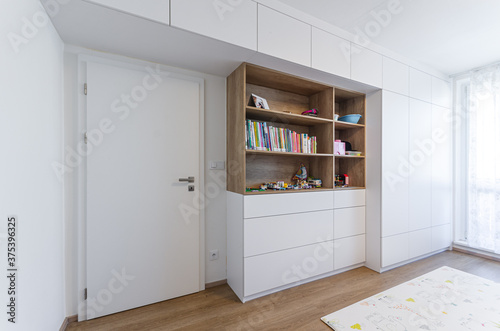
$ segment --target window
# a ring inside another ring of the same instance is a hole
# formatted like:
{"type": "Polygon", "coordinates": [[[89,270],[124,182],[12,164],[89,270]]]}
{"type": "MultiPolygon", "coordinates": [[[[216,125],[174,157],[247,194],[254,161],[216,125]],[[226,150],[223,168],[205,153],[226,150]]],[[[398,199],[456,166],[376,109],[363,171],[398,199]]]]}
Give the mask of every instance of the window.
{"type": "Polygon", "coordinates": [[[462,215],[458,218],[457,229],[457,239],[462,239],[471,247],[493,252],[500,253],[500,65],[471,72],[473,73],[455,80],[456,114],[458,134],[456,141],[457,178],[456,179],[459,196],[457,201],[461,201],[458,205],[457,215],[462,215]]]}

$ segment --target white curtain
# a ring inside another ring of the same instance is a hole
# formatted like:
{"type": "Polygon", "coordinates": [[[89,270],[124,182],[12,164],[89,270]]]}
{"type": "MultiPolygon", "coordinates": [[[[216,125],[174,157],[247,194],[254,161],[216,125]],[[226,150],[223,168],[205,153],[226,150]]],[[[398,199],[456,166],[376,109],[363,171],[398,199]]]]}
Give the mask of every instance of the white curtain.
{"type": "Polygon", "coordinates": [[[476,248],[490,250],[500,254],[500,64],[491,67],[473,72],[471,76],[468,130],[468,199],[468,219],[467,238],[469,245],[476,248]]]}

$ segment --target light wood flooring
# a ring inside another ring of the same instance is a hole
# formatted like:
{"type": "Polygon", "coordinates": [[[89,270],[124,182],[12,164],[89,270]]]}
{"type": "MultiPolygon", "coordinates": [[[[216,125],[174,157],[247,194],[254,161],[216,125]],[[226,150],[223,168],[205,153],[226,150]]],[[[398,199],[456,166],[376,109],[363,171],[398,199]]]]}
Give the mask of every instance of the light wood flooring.
{"type": "Polygon", "coordinates": [[[227,285],[218,286],[199,293],[84,322],[70,324],[67,330],[75,331],[90,330],[236,330],[242,331],[253,330],[332,330],[320,321],[321,317],[442,266],[448,266],[495,281],[500,283],[500,262],[490,260],[454,251],[447,251],[393,270],[380,274],[364,267],[290,289],[242,304],[227,285]]]}

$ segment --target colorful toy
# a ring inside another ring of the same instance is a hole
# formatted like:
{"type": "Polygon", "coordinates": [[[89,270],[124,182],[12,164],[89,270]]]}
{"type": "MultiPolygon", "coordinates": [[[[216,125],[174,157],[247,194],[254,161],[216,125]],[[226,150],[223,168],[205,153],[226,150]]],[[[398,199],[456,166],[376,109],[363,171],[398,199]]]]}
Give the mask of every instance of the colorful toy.
{"type": "Polygon", "coordinates": [[[308,184],[312,186],[312,187],[321,188],[322,184],[322,180],[320,179],[314,179],[316,178],[309,177],[308,180],[308,184]]]}
{"type": "Polygon", "coordinates": [[[318,110],[314,108],[309,110],[308,110],[301,113],[302,115],[315,116],[317,117],[318,115],[318,110]]]}
{"type": "Polygon", "coordinates": [[[301,163],[300,167],[296,174],[292,177],[292,180],[303,181],[305,181],[306,180],[308,176],[307,175],[307,170],[305,166],[301,163]]]}

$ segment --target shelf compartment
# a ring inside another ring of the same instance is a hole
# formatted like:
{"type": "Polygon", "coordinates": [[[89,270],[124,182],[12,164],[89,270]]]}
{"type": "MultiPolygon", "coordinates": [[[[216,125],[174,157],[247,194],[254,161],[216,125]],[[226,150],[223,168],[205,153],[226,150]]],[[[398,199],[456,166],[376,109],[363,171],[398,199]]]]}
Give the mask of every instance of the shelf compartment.
{"type": "Polygon", "coordinates": [[[279,114],[286,114],[287,112],[301,117],[306,117],[300,113],[316,107],[319,116],[314,119],[327,119],[331,123],[334,117],[333,111],[334,105],[334,88],[323,85],[321,89],[316,90],[310,94],[299,94],[283,90],[270,88],[265,86],[254,84],[247,80],[246,86],[245,105],[250,108],[254,108],[249,102],[252,93],[266,99],[270,109],[277,112],[279,114]]]}
{"type": "Polygon", "coordinates": [[[314,125],[328,123],[332,123],[333,120],[319,117],[315,117],[290,113],[282,112],[283,111],[269,110],[247,106],[246,109],[246,118],[251,120],[277,122],[285,124],[304,125],[314,125]]]}
{"type": "Polygon", "coordinates": [[[365,187],[365,158],[357,157],[341,157],[335,156],[335,166],[334,171],[335,175],[341,175],[346,174],[349,176],[350,186],[353,187],[365,187]]]}
{"type": "Polygon", "coordinates": [[[292,178],[299,168],[301,163],[304,164],[308,172],[308,176],[312,176],[321,179],[323,188],[333,189],[334,185],[334,179],[332,170],[334,163],[334,157],[328,155],[318,156],[314,154],[305,154],[291,153],[284,155],[277,152],[273,152],[257,151],[257,153],[248,153],[246,156],[246,187],[259,187],[262,183],[271,182],[283,181],[287,183],[293,183],[292,178]]]}
{"type": "MultiPolygon", "coordinates": [[[[354,114],[358,114],[362,115],[357,125],[365,125],[366,104],[365,95],[357,95],[350,93],[343,92],[336,90],[335,101],[335,114],[337,114],[341,117],[347,115],[354,114]]],[[[334,123],[339,124],[339,120],[334,123]]]]}
{"type": "MultiPolygon", "coordinates": [[[[317,150],[318,154],[333,154],[333,135],[334,137],[333,127],[332,123],[325,123],[321,122],[317,125],[307,126],[302,125],[286,124],[278,122],[274,122],[266,121],[269,126],[288,129],[296,132],[300,134],[306,134],[310,137],[315,135],[317,138],[317,150]]],[[[295,154],[300,154],[298,153],[292,153],[295,154]]]]}
{"type": "Polygon", "coordinates": [[[335,127],[335,139],[349,142],[353,151],[360,151],[364,156],[366,152],[365,147],[365,129],[359,130],[339,130],[335,127]]]}

